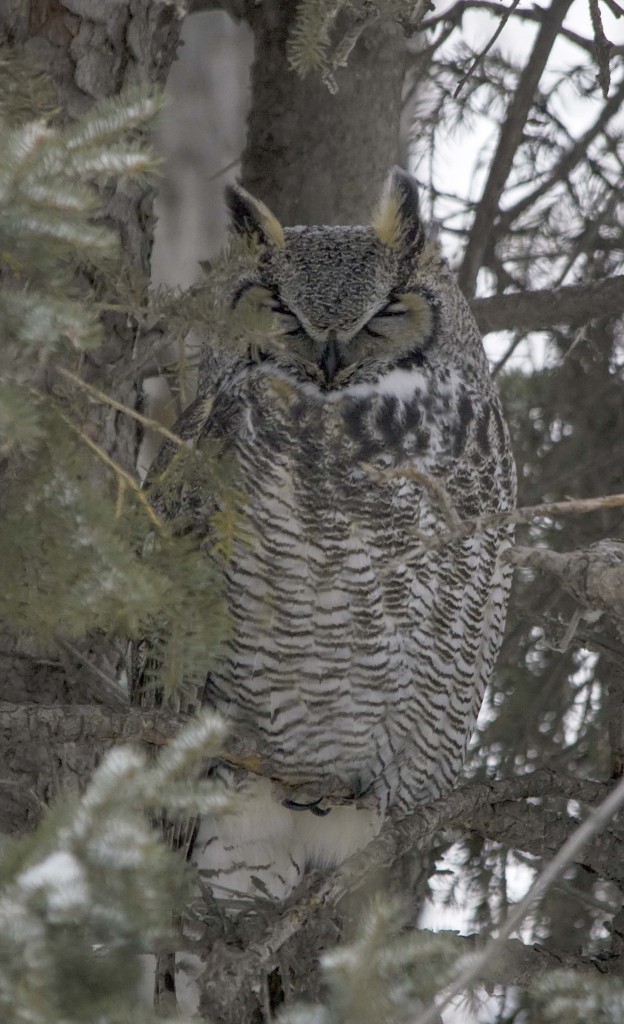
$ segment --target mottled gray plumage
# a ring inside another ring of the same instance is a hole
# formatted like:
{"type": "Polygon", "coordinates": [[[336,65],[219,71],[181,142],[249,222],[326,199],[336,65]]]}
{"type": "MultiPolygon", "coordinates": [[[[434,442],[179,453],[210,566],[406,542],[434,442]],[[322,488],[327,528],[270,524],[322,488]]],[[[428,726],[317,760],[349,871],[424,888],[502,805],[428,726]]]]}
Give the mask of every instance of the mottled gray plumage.
{"type": "MultiPolygon", "coordinates": [[[[196,849],[206,868],[217,872],[216,885],[253,893],[252,874],[275,896],[289,892],[307,862],[335,864],[376,833],[387,808],[401,815],[454,786],[501,642],[511,572],[499,556],[510,543],[509,529],[487,529],[467,539],[430,544],[450,530],[454,521],[509,509],[515,501],[515,476],[508,435],[473,316],[445,262],[422,238],[414,181],[396,169],[390,176],[372,227],[282,228],[268,210],[238,187],[229,196],[235,230],[258,242],[258,268],[232,287],[232,306],[270,309],[274,316],[273,336],[227,359],[218,378],[201,382],[200,395],[174,429],[193,445],[217,436],[235,460],[245,500],[244,531],[224,569],[232,630],[220,664],[207,683],[204,701],[256,738],[275,781],[232,774],[234,784],[250,798],[238,816],[201,827],[196,849]]],[[[208,505],[199,503],[194,514],[199,530],[208,505]]],[[[161,471],[172,453],[166,448],[155,469],[161,471]]]]}

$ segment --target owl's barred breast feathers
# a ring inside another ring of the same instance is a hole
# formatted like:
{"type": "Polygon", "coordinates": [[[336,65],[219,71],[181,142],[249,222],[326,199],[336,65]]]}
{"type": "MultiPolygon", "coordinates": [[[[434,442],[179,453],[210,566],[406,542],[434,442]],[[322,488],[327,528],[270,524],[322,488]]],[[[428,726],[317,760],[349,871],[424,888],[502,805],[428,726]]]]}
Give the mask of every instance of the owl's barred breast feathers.
{"type": "MultiPolygon", "coordinates": [[[[337,862],[372,836],[387,810],[405,815],[420,801],[438,797],[455,784],[502,638],[511,571],[500,556],[511,542],[510,529],[487,529],[465,540],[444,541],[451,515],[464,519],[511,508],[515,500],[515,477],[509,439],[474,319],[449,269],[423,237],[414,180],[396,168],[390,175],[371,227],[283,228],[267,208],[237,186],[227,194],[235,231],[257,243],[257,268],[232,287],[232,305],[270,310],[275,330],[254,349],[230,357],[215,380],[203,381],[199,397],[176,428],[194,446],[216,435],[235,460],[244,497],[245,535],[224,565],[225,594],[232,625],[218,669],[210,674],[204,699],[236,728],[253,732],[273,778],[289,783],[236,781],[255,795],[257,808],[225,836],[208,824],[197,840],[221,883],[244,890],[241,849],[249,852],[254,872],[275,895],[288,892],[306,862],[337,862]],[[262,871],[272,859],[272,874],[283,882],[267,882],[262,871]],[[237,872],[226,873],[228,855],[237,861],[237,872]],[[197,415],[210,394],[210,415],[197,415]]],[[[161,471],[170,456],[166,451],[157,462],[161,471]]]]}

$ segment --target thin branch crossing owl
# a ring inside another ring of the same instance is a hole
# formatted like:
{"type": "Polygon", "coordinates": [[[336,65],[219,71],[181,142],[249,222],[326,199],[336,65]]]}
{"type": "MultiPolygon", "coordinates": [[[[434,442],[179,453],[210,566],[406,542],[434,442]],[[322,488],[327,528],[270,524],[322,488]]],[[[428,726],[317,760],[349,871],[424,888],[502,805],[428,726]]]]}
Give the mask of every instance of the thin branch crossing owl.
{"type": "MultiPolygon", "coordinates": [[[[258,256],[254,269],[233,284],[231,306],[269,312],[273,319],[270,335],[226,360],[217,375],[201,383],[199,396],[174,428],[192,447],[217,436],[237,465],[245,531],[224,563],[226,602],[232,625],[218,668],[210,674],[202,701],[222,713],[232,729],[253,734],[271,773],[266,778],[224,769],[244,798],[238,815],[200,825],[194,856],[209,874],[216,894],[264,892],[282,898],[292,890],[307,865],[335,865],[374,836],[387,812],[401,815],[449,790],[455,783],[501,643],[511,572],[500,556],[511,542],[509,528],[489,528],[465,539],[444,540],[454,522],[514,507],[515,475],[508,435],[475,322],[451,272],[423,235],[414,180],[397,168],[390,174],[370,227],[282,227],[268,209],[238,186],[227,193],[234,231],[254,242],[258,256]]],[[[161,473],[174,453],[166,445],[152,472],[161,473]]],[[[200,501],[194,525],[205,534],[207,526],[200,501]]]]}

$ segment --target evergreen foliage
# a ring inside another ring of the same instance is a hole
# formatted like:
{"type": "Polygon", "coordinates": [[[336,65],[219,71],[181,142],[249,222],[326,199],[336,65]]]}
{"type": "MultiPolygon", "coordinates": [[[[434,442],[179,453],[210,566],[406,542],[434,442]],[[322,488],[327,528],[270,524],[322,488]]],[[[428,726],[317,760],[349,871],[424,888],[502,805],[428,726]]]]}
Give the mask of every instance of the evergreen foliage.
{"type": "Polygon", "coordinates": [[[109,269],[118,248],[118,238],[102,222],[104,204],[95,182],[130,176],[141,178],[155,163],[148,147],[141,140],[127,141],[126,136],[152,119],[160,106],[157,99],[142,92],[106,101],[72,125],[63,127],[50,118],[20,121],[17,111],[28,110],[32,79],[22,58],[6,55],[0,66],[3,75],[12,79],[12,87],[4,93],[0,107],[0,333],[0,452],[10,458],[16,472],[23,459],[37,452],[51,426],[45,419],[50,403],[42,386],[53,361],[99,345],[104,335],[94,303],[95,290],[85,282],[96,270],[109,269]]]}
{"type": "Polygon", "coordinates": [[[144,1024],[164,1018],[151,1009],[141,988],[144,965],[140,955],[158,949],[171,938],[171,907],[179,906],[188,887],[183,862],[167,851],[147,816],[164,802],[172,808],[193,813],[224,813],[228,801],[211,783],[196,777],[207,756],[218,754],[225,730],[216,716],[203,715],[183,731],[153,765],[139,752],[120,747],[108,753],[82,798],[52,811],[34,837],[4,848],[0,866],[0,1017],[6,1024],[144,1024]]]}
{"type": "Polygon", "coordinates": [[[314,1007],[298,1006],[279,1015],[279,1024],[379,1024],[410,1024],[424,1010],[435,996],[451,979],[461,962],[461,944],[454,935],[447,933],[437,934],[416,932],[408,927],[406,917],[398,902],[384,897],[376,897],[362,917],[353,940],[323,955],[321,965],[327,989],[325,1004],[314,1007]]]}
{"type": "Polygon", "coordinates": [[[578,974],[572,971],[555,971],[534,985],[532,994],[533,998],[528,1024],[593,1024],[619,1024],[624,1018],[624,985],[620,979],[604,978],[598,985],[595,978],[578,974]]]}
{"type": "MultiPolygon", "coordinates": [[[[58,640],[83,638],[95,630],[127,638],[154,635],[167,656],[158,663],[159,683],[169,690],[206,672],[224,630],[218,572],[193,541],[183,536],[184,522],[164,522],[154,511],[131,471],[117,464],[95,439],[91,418],[94,391],[80,381],[81,353],[96,348],[103,339],[103,282],[116,282],[136,293],[122,296],[130,313],[147,316],[144,293],[137,301],[135,280],[123,268],[118,236],[104,222],[104,194],[130,178],[141,183],[156,165],[144,132],[160,107],[159,98],[140,89],[101,103],[69,126],[54,116],[23,121],[31,113],[33,82],[44,90],[46,78],[35,75],[24,57],[6,55],[0,70],[13,83],[2,99],[0,132],[0,449],[8,485],[1,496],[3,528],[0,532],[0,560],[8,580],[0,595],[0,622],[39,650],[54,650],[58,640]]],[[[181,488],[180,468],[184,463],[187,485],[208,483],[210,492],[223,495],[223,506],[215,516],[215,549],[226,557],[234,528],[235,500],[230,471],[217,452],[208,459],[183,451],[171,467],[169,482],[159,481],[160,488],[181,488]]],[[[108,397],[95,389],[100,402],[108,397]]]]}
{"type": "MultiPolygon", "coordinates": [[[[96,310],[87,303],[76,282],[76,269],[105,267],[119,244],[112,231],[96,220],[102,217],[102,201],[94,182],[129,175],[140,177],[155,164],[144,142],[124,139],[129,132],[152,119],[159,107],[156,98],[138,92],[123,99],[110,99],[69,127],[55,127],[46,120],[28,121],[12,128],[6,118],[0,124],[2,147],[0,159],[0,250],[2,276],[0,328],[3,336],[2,377],[7,393],[13,384],[23,387],[31,382],[37,368],[42,372],[53,353],[95,347],[103,337],[96,310]]],[[[16,422],[11,431],[4,427],[2,442],[5,451],[19,450],[24,442],[16,422]]]]}

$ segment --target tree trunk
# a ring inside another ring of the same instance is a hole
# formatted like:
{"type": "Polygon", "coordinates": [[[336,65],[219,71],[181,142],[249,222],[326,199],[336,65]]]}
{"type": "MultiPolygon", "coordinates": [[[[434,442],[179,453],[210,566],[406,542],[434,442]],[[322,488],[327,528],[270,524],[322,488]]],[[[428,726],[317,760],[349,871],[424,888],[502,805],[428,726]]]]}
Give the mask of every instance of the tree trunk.
{"type": "MultiPolygon", "coordinates": [[[[63,117],[69,119],[85,112],[99,99],[119,94],[124,88],[140,84],[164,85],[175,54],[182,22],[176,5],[156,3],[151,0],[119,0],[103,3],[98,0],[29,0],[15,3],[10,1],[0,7],[0,43],[21,46],[48,72],[56,86],[59,106],[63,117]]],[[[137,404],[133,374],[130,369],[135,354],[136,324],[124,313],[108,313],[105,318],[106,342],[95,353],[85,353],[82,375],[87,380],[110,392],[116,389],[116,397],[130,406],[137,404]],[[125,382],[121,389],[115,383],[121,380],[125,382]]],[[[136,183],[121,183],[108,198],[107,214],[120,236],[125,258],[134,273],[148,277],[154,229],[153,205],[154,191],[146,193],[136,183]]],[[[98,424],[98,441],[123,467],[132,468],[135,460],[136,434],[133,424],[120,421],[118,414],[109,409],[101,415],[98,424]]]]}
{"type": "MultiPolygon", "coordinates": [[[[350,56],[348,67],[339,69],[335,75],[338,91],[332,94],[316,73],[300,78],[288,65],[287,40],[298,5],[269,0],[261,5],[247,3],[247,16],[255,35],[255,59],[252,72],[252,106],[248,123],[248,139],[242,162],[242,184],[263,200],[285,225],[308,224],[366,223],[389,168],[397,162],[399,153],[399,127],[405,59],[405,37],[397,24],[375,24],[364,31],[350,56]]],[[[346,26],[339,21],[335,38],[338,42],[346,26]]]]}

